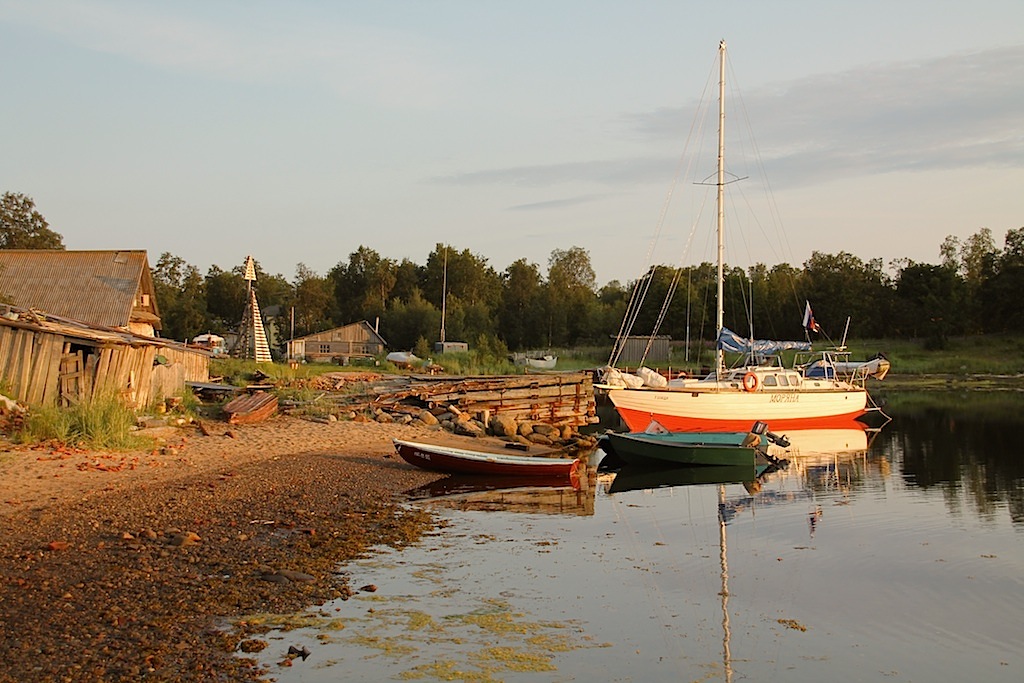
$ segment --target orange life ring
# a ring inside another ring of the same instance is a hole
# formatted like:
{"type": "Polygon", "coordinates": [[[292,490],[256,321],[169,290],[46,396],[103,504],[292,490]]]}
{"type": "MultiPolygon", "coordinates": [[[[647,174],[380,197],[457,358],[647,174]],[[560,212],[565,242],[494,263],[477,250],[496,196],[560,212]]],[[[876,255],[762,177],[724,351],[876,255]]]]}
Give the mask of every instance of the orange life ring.
{"type": "Polygon", "coordinates": [[[573,489],[578,491],[581,487],[580,480],[581,479],[580,470],[584,464],[578,457],[571,465],[569,476],[571,485],[573,489]]]}
{"type": "Polygon", "coordinates": [[[757,390],[759,382],[757,375],[753,372],[747,372],[744,376],[742,382],[744,390],[748,392],[753,392],[757,390]]]}

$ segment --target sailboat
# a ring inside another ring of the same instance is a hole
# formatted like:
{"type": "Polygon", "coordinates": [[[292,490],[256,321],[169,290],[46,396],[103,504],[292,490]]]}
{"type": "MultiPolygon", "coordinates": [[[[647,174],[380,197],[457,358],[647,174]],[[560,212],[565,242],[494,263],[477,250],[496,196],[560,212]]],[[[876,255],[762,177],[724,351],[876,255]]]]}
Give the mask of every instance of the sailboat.
{"type": "MultiPolygon", "coordinates": [[[[776,342],[744,339],[724,327],[724,188],[726,184],[724,153],[726,43],[723,39],[719,46],[719,108],[717,190],[717,336],[715,367],[706,377],[658,382],[661,386],[629,384],[623,386],[609,378],[604,384],[610,400],[631,432],[642,432],[654,421],[671,432],[718,431],[744,431],[755,421],[767,421],[777,433],[798,429],[826,428],[833,424],[844,425],[869,412],[869,397],[865,387],[866,371],[843,375],[829,359],[829,371],[806,373],[799,367],[784,367],[780,353],[786,349],[810,350],[810,342],[776,342]],[[742,353],[745,360],[740,366],[726,369],[725,350],[742,353]]],[[[813,318],[807,320],[810,309],[808,304],[804,325],[814,325],[813,318]]]]}

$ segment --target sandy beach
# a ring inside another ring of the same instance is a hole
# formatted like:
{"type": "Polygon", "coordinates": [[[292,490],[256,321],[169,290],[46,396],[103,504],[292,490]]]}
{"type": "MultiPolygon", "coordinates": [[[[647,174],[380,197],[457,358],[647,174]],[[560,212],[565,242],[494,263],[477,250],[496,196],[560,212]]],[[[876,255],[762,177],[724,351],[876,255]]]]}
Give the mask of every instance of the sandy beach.
{"type": "Polygon", "coordinates": [[[120,680],[199,681],[257,680],[262,674],[233,652],[263,647],[257,628],[245,624],[245,615],[292,612],[358,591],[337,570],[338,564],[381,544],[399,546],[415,541],[433,526],[426,514],[402,506],[396,494],[436,479],[438,475],[415,469],[394,456],[391,438],[437,438],[426,427],[344,421],[321,423],[280,415],[255,425],[231,426],[223,422],[206,422],[207,436],[193,425],[143,430],[160,441],[146,452],[104,453],[45,447],[24,448],[0,442],[0,627],[0,681],[116,681],[120,680]]]}

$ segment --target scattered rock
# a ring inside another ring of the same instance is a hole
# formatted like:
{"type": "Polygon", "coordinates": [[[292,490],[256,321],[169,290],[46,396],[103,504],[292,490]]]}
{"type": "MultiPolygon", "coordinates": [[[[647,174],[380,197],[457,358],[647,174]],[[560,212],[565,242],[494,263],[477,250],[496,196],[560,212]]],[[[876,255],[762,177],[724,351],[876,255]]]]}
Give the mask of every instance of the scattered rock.
{"type": "Polygon", "coordinates": [[[314,576],[301,572],[289,570],[269,570],[263,567],[260,577],[262,580],[280,584],[303,583],[310,583],[316,580],[314,576]]]}
{"type": "Polygon", "coordinates": [[[544,445],[553,445],[554,441],[550,438],[538,432],[533,432],[526,436],[527,441],[537,444],[544,445]]]}
{"type": "Polygon", "coordinates": [[[238,648],[241,651],[247,653],[254,653],[259,652],[266,648],[268,645],[267,641],[259,639],[248,639],[240,642],[238,648]]]}
{"type": "Polygon", "coordinates": [[[454,431],[456,434],[473,437],[481,437],[485,435],[485,430],[476,423],[472,421],[460,421],[455,423],[454,427],[454,431]]]}
{"type": "Polygon", "coordinates": [[[561,433],[558,427],[545,423],[535,423],[533,426],[533,432],[544,436],[550,439],[556,439],[561,437],[561,433]]]}
{"type": "Polygon", "coordinates": [[[311,654],[306,646],[298,647],[293,645],[288,648],[288,655],[294,657],[300,657],[304,661],[311,654]]]}
{"type": "Polygon", "coordinates": [[[175,533],[171,533],[166,540],[166,544],[175,547],[190,546],[200,541],[201,539],[198,534],[191,532],[179,532],[175,533]]]}
{"type": "Polygon", "coordinates": [[[488,428],[493,435],[502,437],[507,436],[515,436],[518,431],[518,426],[517,422],[513,417],[508,415],[496,414],[491,417],[488,423],[488,428]]]}

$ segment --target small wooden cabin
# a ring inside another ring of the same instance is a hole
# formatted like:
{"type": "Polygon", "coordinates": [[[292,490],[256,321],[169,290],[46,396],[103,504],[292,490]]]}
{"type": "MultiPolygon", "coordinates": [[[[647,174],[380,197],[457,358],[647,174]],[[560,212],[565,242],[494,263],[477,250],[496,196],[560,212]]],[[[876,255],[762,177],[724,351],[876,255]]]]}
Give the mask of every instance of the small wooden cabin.
{"type": "Polygon", "coordinates": [[[366,321],[361,321],[294,339],[288,342],[288,358],[299,360],[303,359],[309,362],[336,362],[344,364],[352,357],[371,357],[382,353],[386,347],[386,342],[374,328],[366,321]]]}
{"type": "Polygon", "coordinates": [[[209,353],[176,342],[110,329],[93,328],[82,323],[8,306],[0,306],[0,383],[9,397],[29,405],[69,405],[101,395],[114,395],[131,408],[142,408],[157,400],[181,395],[187,381],[205,382],[209,380],[209,353]]]}
{"type": "Polygon", "coordinates": [[[84,251],[62,250],[0,250],[0,302],[26,309],[33,309],[100,328],[112,328],[153,338],[162,327],[146,250],[90,250],[84,251]]]}

